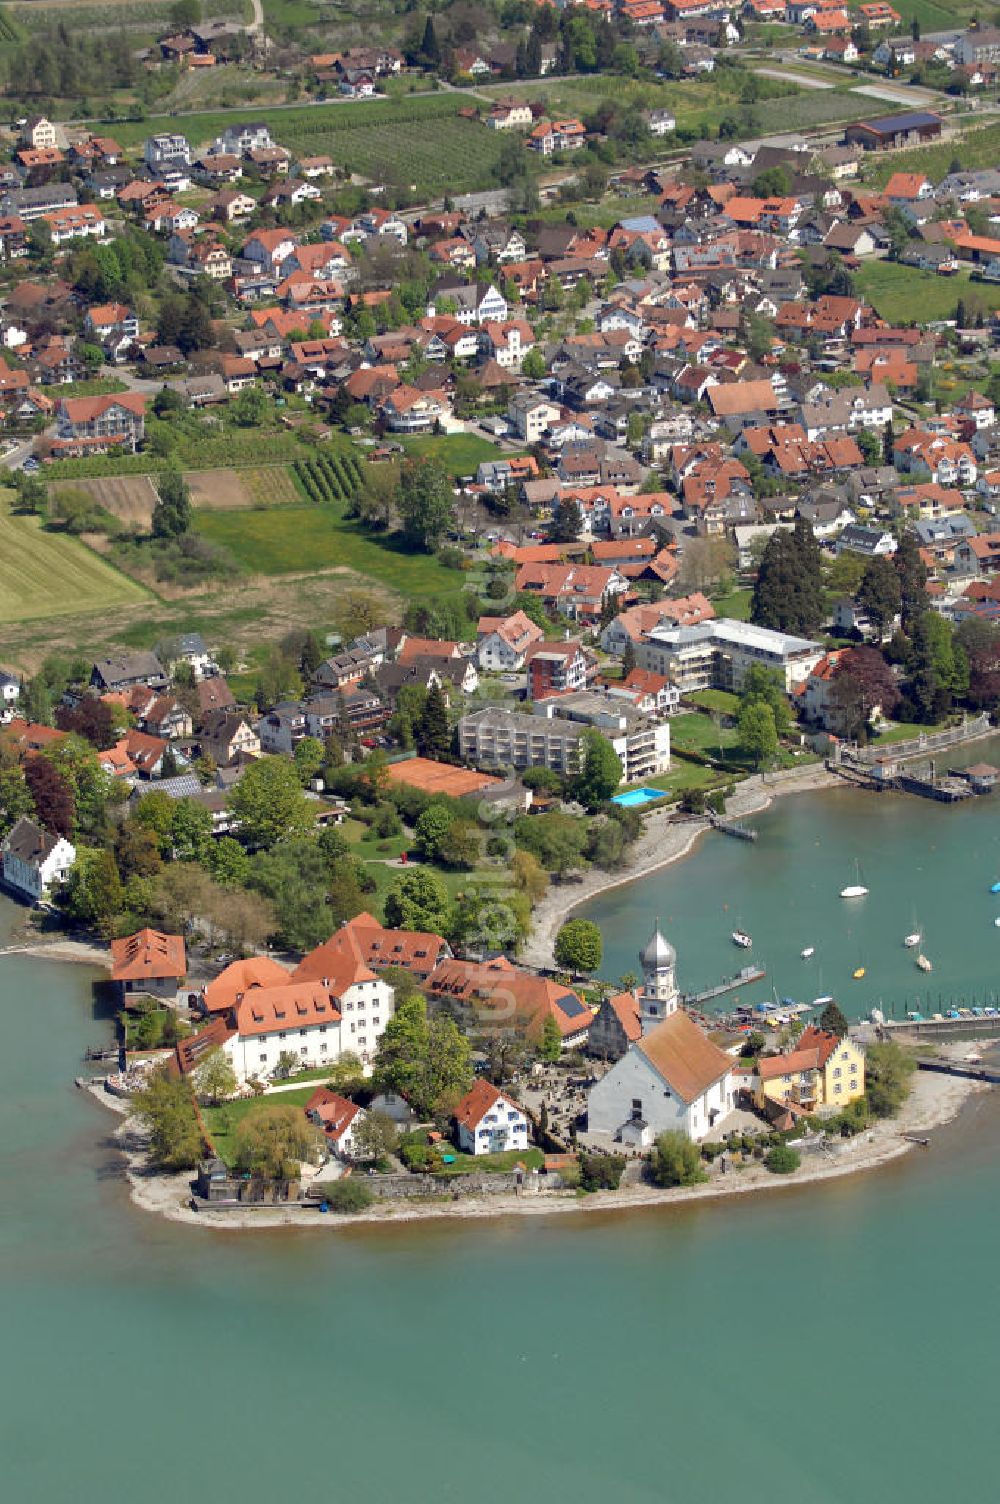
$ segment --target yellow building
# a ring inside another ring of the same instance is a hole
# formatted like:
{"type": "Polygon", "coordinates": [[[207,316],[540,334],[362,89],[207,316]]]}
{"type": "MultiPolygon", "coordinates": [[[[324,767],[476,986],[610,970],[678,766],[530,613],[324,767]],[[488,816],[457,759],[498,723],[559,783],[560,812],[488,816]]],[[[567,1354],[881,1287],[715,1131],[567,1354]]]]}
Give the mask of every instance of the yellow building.
{"type": "Polygon", "coordinates": [[[759,1105],[763,1106],[764,1098],[779,1103],[791,1103],[808,1112],[824,1107],[839,1109],[863,1095],[865,1090],[865,1059],[863,1049],[850,1039],[809,1027],[800,1036],[795,1049],[787,1054],[762,1058],[759,1063],[760,1088],[759,1105]]]}

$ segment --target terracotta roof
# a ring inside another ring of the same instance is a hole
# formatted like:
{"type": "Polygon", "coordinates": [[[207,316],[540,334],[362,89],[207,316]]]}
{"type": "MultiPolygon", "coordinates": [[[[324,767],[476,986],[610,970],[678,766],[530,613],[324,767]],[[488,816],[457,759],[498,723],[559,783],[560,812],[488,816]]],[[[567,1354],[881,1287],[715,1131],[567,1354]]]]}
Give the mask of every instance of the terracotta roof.
{"type": "Polygon", "coordinates": [[[222,1012],[232,1007],[249,991],[254,988],[281,986],[290,980],[290,974],[279,963],[268,957],[254,956],[233,962],[204,989],[203,1006],[210,1013],[222,1012]]]}
{"type": "Polygon", "coordinates": [[[634,1044],[641,1036],[641,1008],[635,993],[626,991],[608,998],[608,1004],[617,1017],[629,1042],[634,1044]]]}
{"type": "Polygon", "coordinates": [[[479,1079],[457,1105],[455,1116],[456,1122],[473,1132],[485,1115],[495,1107],[498,1102],[504,1102],[519,1111],[523,1111],[515,1100],[484,1079],[479,1079]]]}
{"type": "Polygon", "coordinates": [[[318,1087],[303,1106],[306,1117],[318,1119],[326,1136],[338,1141],[351,1125],[362,1109],[356,1104],[325,1087],[318,1087]]]}
{"type": "Polygon", "coordinates": [[[366,963],[358,936],[346,925],[336,932],[325,942],[307,954],[292,974],[293,982],[320,981],[334,992],[340,992],[357,983],[376,980],[375,974],[366,963]]]}
{"type": "Polygon", "coordinates": [[[358,915],[343,926],[355,939],[368,966],[372,968],[399,967],[412,972],[419,977],[426,977],[431,973],[447,948],[447,941],[440,934],[385,928],[369,913],[365,912],[358,915]]]}
{"type": "Polygon", "coordinates": [[[145,928],[132,935],[111,942],[112,967],[112,981],[134,981],[179,978],[186,973],[185,945],[182,937],[162,933],[149,928],[145,928]]]}
{"type": "Polygon", "coordinates": [[[235,1032],[221,1016],[212,1019],[203,1029],[178,1042],[175,1048],[175,1073],[186,1075],[194,1071],[208,1053],[224,1044],[235,1032]]]}
{"type": "Polygon", "coordinates": [[[319,981],[293,981],[282,986],[253,988],[236,1007],[237,1030],[241,1037],[251,1037],[288,1030],[341,1022],[341,1014],[335,1003],[329,986],[319,981]]]}
{"type": "Polygon", "coordinates": [[[732,1069],[732,1059],[708,1039],[696,1023],[681,1009],[672,1014],[639,1040],[637,1047],[678,1096],[687,1104],[693,1101],[732,1069]]]}

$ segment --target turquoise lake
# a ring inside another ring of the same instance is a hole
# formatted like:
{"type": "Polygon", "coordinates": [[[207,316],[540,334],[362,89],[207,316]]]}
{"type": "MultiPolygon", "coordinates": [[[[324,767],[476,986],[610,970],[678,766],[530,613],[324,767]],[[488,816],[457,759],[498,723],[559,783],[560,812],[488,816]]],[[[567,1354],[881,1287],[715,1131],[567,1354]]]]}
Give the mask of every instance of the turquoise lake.
{"type": "MultiPolygon", "coordinates": [[[[922,1152],[866,1176],[688,1208],[367,1228],[226,1233],[174,1225],[132,1207],[109,1136],[117,1121],[72,1085],[84,1046],[103,1036],[86,969],[18,956],[0,958],[0,1159],[3,1194],[0,1227],[0,1435],[5,1497],[22,1504],[138,1504],[354,1496],[381,1503],[465,1500],[488,1489],[527,1502],[714,1504],[730,1496],[758,1504],[846,1504],[874,1498],[923,1504],[993,1497],[997,1465],[994,1426],[1000,1308],[995,1273],[1000,1234],[1000,1096],[980,1096],[922,1152]]],[[[943,987],[994,986],[1000,942],[988,887],[1000,868],[994,803],[949,810],[837,794],[786,799],[761,819],[756,847],[712,837],[686,863],[593,904],[618,969],[628,969],[658,910],[678,948],[682,983],[708,981],[743,959],[727,939],[738,912],[783,991],[807,991],[798,950],[811,941],[824,956],[824,986],[868,1006],[846,983],[859,944],[878,988],[905,987],[910,972],[899,942],[916,904],[943,987]],[[857,855],[872,892],[864,911],[848,917],[838,894],[857,855]]]]}

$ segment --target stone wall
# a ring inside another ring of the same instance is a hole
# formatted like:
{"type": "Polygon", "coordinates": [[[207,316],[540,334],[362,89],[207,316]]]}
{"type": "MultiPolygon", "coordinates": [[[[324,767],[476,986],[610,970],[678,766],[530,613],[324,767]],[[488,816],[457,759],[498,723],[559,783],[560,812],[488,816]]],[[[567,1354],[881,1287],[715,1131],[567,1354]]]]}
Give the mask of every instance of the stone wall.
{"type": "MultiPolygon", "coordinates": [[[[362,1182],[375,1198],[389,1200],[433,1197],[455,1199],[481,1195],[536,1194],[541,1188],[539,1175],[512,1171],[500,1173],[473,1172],[451,1177],[445,1177],[428,1174],[394,1174],[360,1177],[362,1182]]],[[[308,1190],[309,1199],[323,1199],[324,1185],[314,1183],[308,1190]]]]}

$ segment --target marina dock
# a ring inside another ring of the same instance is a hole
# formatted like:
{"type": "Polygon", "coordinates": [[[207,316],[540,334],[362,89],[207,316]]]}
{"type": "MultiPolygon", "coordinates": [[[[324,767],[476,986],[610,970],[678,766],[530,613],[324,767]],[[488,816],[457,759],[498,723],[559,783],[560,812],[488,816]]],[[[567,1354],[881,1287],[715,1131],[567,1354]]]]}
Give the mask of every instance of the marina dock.
{"type": "Polygon", "coordinates": [[[758,840],[758,832],[754,829],[734,820],[709,812],[708,817],[711,827],[721,833],[743,840],[752,842],[758,840]]]}
{"type": "Polygon", "coordinates": [[[914,739],[883,747],[864,747],[854,744],[837,744],[826,764],[828,769],[854,785],[876,791],[900,791],[946,803],[955,803],[970,797],[992,793],[996,785],[997,770],[986,764],[978,764],[968,769],[950,768],[942,775],[937,770],[935,754],[989,734],[992,730],[988,717],[983,715],[941,732],[925,733],[914,739]]]}
{"type": "Polygon", "coordinates": [[[680,1003],[686,1007],[697,1007],[744,985],[749,985],[766,978],[766,968],[751,965],[746,967],[730,978],[726,979],[715,986],[695,993],[681,994],[680,1003]]]}

